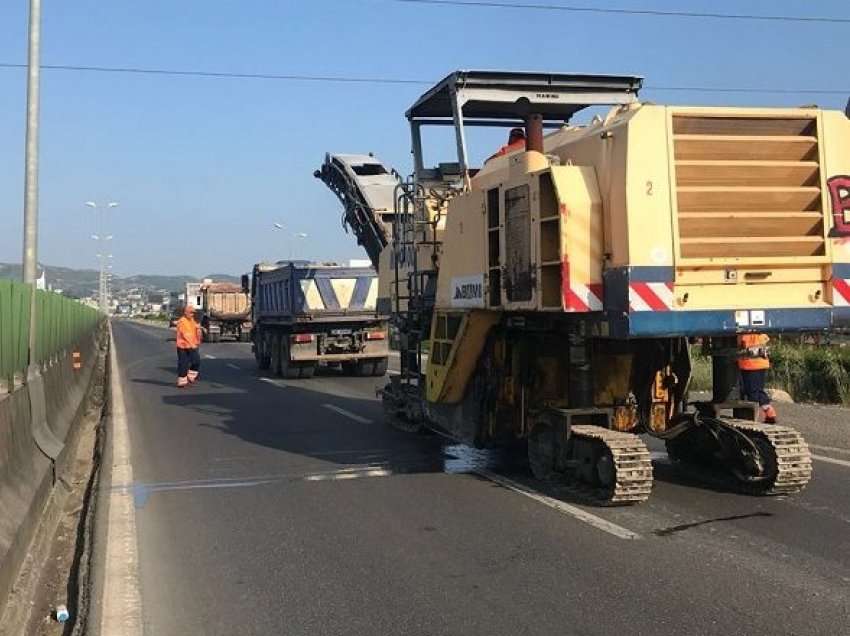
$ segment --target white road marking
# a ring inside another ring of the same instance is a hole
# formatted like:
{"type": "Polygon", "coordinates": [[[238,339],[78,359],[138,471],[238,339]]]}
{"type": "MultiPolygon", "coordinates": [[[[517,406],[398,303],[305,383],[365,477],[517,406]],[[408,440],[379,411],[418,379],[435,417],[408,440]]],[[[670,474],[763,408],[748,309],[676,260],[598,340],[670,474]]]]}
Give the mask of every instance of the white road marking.
{"type": "Polygon", "coordinates": [[[850,449],[840,448],[838,447],[817,445],[809,443],[808,448],[822,451],[835,452],[843,454],[850,454],[850,449]]]}
{"type": "Polygon", "coordinates": [[[258,380],[263,382],[277,386],[280,388],[286,388],[287,385],[282,381],[277,379],[266,377],[259,377],[258,380]]]}
{"type": "Polygon", "coordinates": [[[368,469],[357,469],[353,471],[341,471],[334,473],[322,473],[304,476],[304,481],[333,481],[392,476],[392,472],[388,469],[384,468],[370,468],[368,469]]]}
{"type": "Polygon", "coordinates": [[[393,369],[388,369],[386,373],[389,375],[400,375],[400,371],[392,370],[393,369]]]}
{"type": "Polygon", "coordinates": [[[824,462],[842,466],[850,468],[850,461],[828,457],[820,455],[812,454],[811,457],[816,460],[824,462]]]}
{"type": "Polygon", "coordinates": [[[641,535],[586,511],[578,507],[536,492],[521,484],[503,476],[487,471],[478,470],[474,473],[517,493],[523,495],[558,511],[571,516],[581,521],[621,539],[631,540],[642,539],[641,535]]]}
{"type": "Polygon", "coordinates": [[[651,451],[650,453],[651,461],[659,463],[670,463],[670,460],[667,451],[651,451]]]}
{"type": "Polygon", "coordinates": [[[360,423],[367,424],[372,423],[372,420],[361,416],[336,406],[331,404],[323,404],[322,406],[339,414],[349,418],[360,423]]]}
{"type": "Polygon", "coordinates": [[[115,342],[110,325],[111,418],[113,455],[112,472],[112,490],[107,499],[108,506],[102,607],[100,633],[121,636],[136,636],[142,634],[142,617],[134,501],[132,493],[133,477],[126,408],[120,379],[115,342]]]}
{"type": "Polygon", "coordinates": [[[241,370],[241,368],[235,364],[231,363],[227,363],[226,366],[230,368],[239,371],[237,370],[241,370]]]}
{"type": "Polygon", "coordinates": [[[210,354],[206,354],[203,356],[207,359],[216,359],[216,356],[210,354]]]}

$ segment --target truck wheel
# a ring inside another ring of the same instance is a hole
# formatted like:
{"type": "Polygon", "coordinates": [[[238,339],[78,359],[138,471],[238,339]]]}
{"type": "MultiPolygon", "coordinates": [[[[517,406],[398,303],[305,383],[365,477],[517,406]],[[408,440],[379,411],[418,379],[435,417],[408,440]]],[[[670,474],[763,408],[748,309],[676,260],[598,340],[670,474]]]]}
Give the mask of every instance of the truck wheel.
{"type": "Polygon", "coordinates": [[[262,338],[258,338],[254,345],[254,354],[257,365],[260,370],[268,370],[271,365],[271,360],[265,348],[265,344],[262,338]]]}
{"type": "Polygon", "coordinates": [[[300,378],[304,379],[308,379],[313,377],[316,370],[316,363],[309,362],[301,363],[299,375],[300,378]]]}
{"type": "Polygon", "coordinates": [[[369,359],[361,359],[356,362],[355,375],[362,377],[370,376],[374,375],[374,371],[375,365],[373,360],[369,359]]]}
{"type": "Polygon", "coordinates": [[[279,348],[280,364],[280,375],[285,378],[290,379],[295,379],[299,377],[300,371],[299,363],[291,361],[287,335],[280,338],[279,348]]]}
{"type": "Polygon", "coordinates": [[[272,335],[269,340],[270,352],[270,371],[275,375],[281,375],[281,356],[280,337],[277,335],[272,335]]]}
{"type": "Polygon", "coordinates": [[[354,375],[356,371],[356,361],[341,361],[340,365],[343,375],[354,375]]]}
{"type": "Polygon", "coordinates": [[[250,333],[248,332],[240,332],[238,336],[238,341],[243,343],[251,341],[250,340],[250,333]]]}
{"type": "Polygon", "coordinates": [[[388,357],[379,358],[374,361],[374,366],[372,374],[373,376],[380,377],[385,375],[387,371],[388,367],[388,357]]]}

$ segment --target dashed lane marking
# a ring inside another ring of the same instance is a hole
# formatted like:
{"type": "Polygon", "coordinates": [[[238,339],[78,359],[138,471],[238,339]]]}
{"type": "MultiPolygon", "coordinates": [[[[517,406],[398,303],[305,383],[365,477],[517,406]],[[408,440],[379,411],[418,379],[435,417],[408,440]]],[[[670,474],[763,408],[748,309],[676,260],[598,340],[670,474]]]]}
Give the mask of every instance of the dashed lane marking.
{"type": "Polygon", "coordinates": [[[586,511],[578,507],[534,491],[524,485],[505,477],[488,471],[479,470],[474,473],[506,488],[562,513],[573,517],[589,525],[621,539],[628,540],[642,539],[641,535],[586,511]]]}
{"type": "Polygon", "coordinates": [[[113,487],[113,493],[132,496],[135,508],[140,509],[145,507],[152,495],[159,493],[174,492],[187,492],[208,490],[248,488],[280,483],[338,481],[392,476],[391,470],[381,465],[368,464],[335,470],[309,473],[275,474],[231,478],[227,477],[206,479],[147,483],[138,482],[129,486],[113,487]]]}
{"type": "Polygon", "coordinates": [[[227,363],[226,365],[227,367],[238,371],[242,369],[237,365],[232,363],[227,363]]]}
{"type": "Polygon", "coordinates": [[[820,455],[812,454],[811,457],[816,460],[823,462],[842,466],[850,468],[850,461],[839,459],[834,458],[820,455]]]}
{"type": "Polygon", "coordinates": [[[322,404],[323,407],[335,412],[348,418],[363,424],[368,424],[372,423],[372,420],[361,416],[331,404],[322,404]]]}
{"type": "Polygon", "coordinates": [[[373,468],[348,470],[344,470],[333,473],[322,473],[310,475],[303,477],[304,481],[333,481],[380,477],[392,476],[392,471],[388,469],[379,467],[373,468]]]}
{"type": "Polygon", "coordinates": [[[216,356],[210,354],[206,354],[203,356],[207,359],[212,359],[212,360],[216,359],[216,356]]]}
{"type": "Polygon", "coordinates": [[[259,377],[258,380],[262,382],[276,386],[280,388],[286,388],[287,385],[281,380],[276,379],[267,377],[259,377]]]}
{"type": "Polygon", "coordinates": [[[810,449],[820,450],[821,451],[834,452],[842,454],[850,454],[850,449],[842,448],[831,446],[827,446],[817,445],[809,443],[808,445],[810,449]]]}
{"type": "Polygon", "coordinates": [[[349,419],[362,424],[370,424],[373,422],[368,417],[364,417],[355,413],[350,412],[352,411],[347,411],[331,404],[322,404],[325,408],[330,410],[341,415],[343,415],[349,419]]]}

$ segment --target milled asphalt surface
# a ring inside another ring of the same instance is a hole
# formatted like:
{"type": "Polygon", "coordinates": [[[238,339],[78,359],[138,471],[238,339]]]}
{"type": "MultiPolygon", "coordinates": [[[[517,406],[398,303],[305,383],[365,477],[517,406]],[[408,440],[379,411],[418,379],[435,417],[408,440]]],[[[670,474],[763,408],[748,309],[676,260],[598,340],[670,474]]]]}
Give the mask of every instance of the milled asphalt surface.
{"type": "MultiPolygon", "coordinates": [[[[384,425],[374,391],[383,379],[345,377],[332,373],[299,381],[262,380],[246,344],[222,343],[203,347],[202,383],[185,391],[174,387],[174,345],[165,329],[116,321],[114,326],[131,436],[145,634],[159,636],[195,634],[377,635],[660,634],[846,634],[850,625],[850,466],[816,462],[814,479],[804,494],[780,498],[751,498],[694,482],[657,453],[655,489],[648,503],[630,508],[580,508],[640,535],[627,541],[469,472],[484,467],[560,497],[559,489],[536,484],[518,462],[448,444],[436,436],[402,434],[384,425]],[[324,405],[356,414],[357,421],[324,405]]],[[[842,410],[826,432],[818,431],[817,410],[796,406],[780,413],[804,421],[808,440],[836,450],[816,452],[850,462],[850,444],[841,428],[842,410]]]]}

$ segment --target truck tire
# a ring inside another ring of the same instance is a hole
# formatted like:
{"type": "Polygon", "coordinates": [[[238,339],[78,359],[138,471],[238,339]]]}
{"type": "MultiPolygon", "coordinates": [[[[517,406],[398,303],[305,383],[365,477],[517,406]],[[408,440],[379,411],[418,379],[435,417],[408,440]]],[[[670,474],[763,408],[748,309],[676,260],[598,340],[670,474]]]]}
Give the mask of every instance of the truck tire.
{"type": "Polygon", "coordinates": [[[237,338],[239,342],[241,342],[245,343],[250,341],[250,333],[248,332],[240,331],[237,338]]]}
{"type": "Polygon", "coordinates": [[[269,338],[270,354],[270,371],[275,375],[281,375],[281,340],[279,334],[274,334],[269,338]]]}
{"type": "Polygon", "coordinates": [[[260,370],[268,370],[271,365],[271,360],[269,354],[266,349],[265,342],[262,337],[258,336],[254,343],[254,354],[257,365],[260,370]]]}
{"type": "Polygon", "coordinates": [[[299,374],[299,377],[303,379],[308,379],[313,377],[315,373],[317,367],[316,363],[310,362],[301,363],[299,374]]]}
{"type": "Polygon", "coordinates": [[[376,377],[381,377],[385,375],[387,371],[388,367],[388,358],[386,357],[374,359],[374,366],[373,370],[372,375],[376,377]]]}
{"type": "Polygon", "coordinates": [[[279,350],[280,366],[280,376],[287,379],[295,379],[299,377],[300,373],[300,363],[291,360],[289,350],[288,337],[285,335],[280,338],[278,350],[279,350]]]}
{"type": "Polygon", "coordinates": [[[354,375],[356,368],[356,361],[346,360],[348,361],[341,361],[340,366],[341,370],[344,375],[354,375]]]}
{"type": "Polygon", "coordinates": [[[374,375],[375,365],[375,361],[371,359],[361,359],[356,361],[355,370],[355,375],[362,377],[366,377],[374,375]]]}

